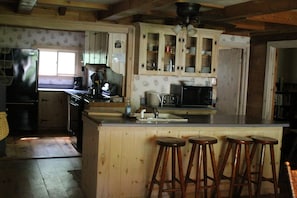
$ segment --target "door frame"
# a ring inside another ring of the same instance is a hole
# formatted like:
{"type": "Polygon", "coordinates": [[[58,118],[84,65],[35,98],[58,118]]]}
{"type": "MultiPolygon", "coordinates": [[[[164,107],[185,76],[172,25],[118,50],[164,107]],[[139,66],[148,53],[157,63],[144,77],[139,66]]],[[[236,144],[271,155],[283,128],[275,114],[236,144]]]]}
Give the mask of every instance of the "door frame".
{"type": "Polygon", "coordinates": [[[284,41],[275,41],[267,42],[266,63],[265,73],[264,90],[263,101],[262,114],[262,118],[268,120],[274,119],[273,118],[273,113],[274,93],[275,89],[274,91],[276,73],[275,73],[277,65],[276,63],[277,53],[277,49],[280,48],[297,48],[297,40],[288,40],[284,41]]]}
{"type": "MultiPolygon", "coordinates": [[[[241,70],[241,74],[239,78],[240,86],[239,90],[240,90],[237,107],[238,107],[237,111],[236,111],[238,115],[246,115],[247,94],[248,82],[249,65],[250,49],[250,38],[248,37],[242,37],[238,36],[239,39],[236,39],[234,35],[222,35],[220,38],[219,45],[219,50],[222,49],[230,49],[234,48],[241,49],[242,51],[242,61],[241,66],[242,66],[241,70]],[[228,38],[227,40],[228,36],[230,37],[229,40],[228,38]]],[[[219,67],[219,62],[218,65],[219,67]]]]}

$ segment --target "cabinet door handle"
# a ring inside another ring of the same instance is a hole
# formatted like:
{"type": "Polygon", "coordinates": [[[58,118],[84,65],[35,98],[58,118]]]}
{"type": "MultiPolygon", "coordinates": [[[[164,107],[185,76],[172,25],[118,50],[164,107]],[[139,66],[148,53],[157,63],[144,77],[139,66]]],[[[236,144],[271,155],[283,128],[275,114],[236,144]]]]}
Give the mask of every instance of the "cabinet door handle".
{"type": "Polygon", "coordinates": [[[141,64],[141,67],[144,68],[144,64],[141,64]]]}
{"type": "Polygon", "coordinates": [[[181,38],[179,38],[178,41],[181,42],[181,38]]]}
{"type": "Polygon", "coordinates": [[[177,66],[177,70],[179,70],[179,68],[181,67],[177,66]]]}
{"type": "Polygon", "coordinates": [[[213,72],[217,71],[215,70],[217,69],[213,68],[213,72]]]}
{"type": "Polygon", "coordinates": [[[143,39],[147,38],[146,37],[145,33],[144,35],[143,33],[143,39]]]}
{"type": "Polygon", "coordinates": [[[183,70],[183,67],[181,67],[181,70],[183,70]]]}

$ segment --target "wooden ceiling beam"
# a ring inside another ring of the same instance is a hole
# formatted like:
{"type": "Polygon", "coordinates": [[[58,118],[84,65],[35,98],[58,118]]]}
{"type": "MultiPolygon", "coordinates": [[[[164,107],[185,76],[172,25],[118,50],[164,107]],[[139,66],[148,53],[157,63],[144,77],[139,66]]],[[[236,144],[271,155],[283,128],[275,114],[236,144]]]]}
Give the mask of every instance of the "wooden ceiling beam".
{"type": "Polygon", "coordinates": [[[235,21],[231,23],[235,25],[235,28],[251,30],[264,31],[266,29],[265,24],[264,22],[253,21],[249,21],[246,20],[242,21],[235,21]]]}
{"type": "Polygon", "coordinates": [[[289,25],[293,25],[297,26],[297,11],[295,10],[293,11],[289,11],[276,13],[263,15],[250,17],[247,18],[248,20],[259,21],[272,23],[285,24],[289,25]]]}
{"type": "Polygon", "coordinates": [[[37,3],[37,4],[41,6],[43,5],[59,7],[77,8],[87,9],[96,10],[108,10],[108,6],[104,4],[91,2],[81,1],[62,0],[61,0],[38,0],[37,3]]]}
{"type": "Polygon", "coordinates": [[[225,7],[224,9],[216,9],[208,11],[201,13],[202,16],[207,17],[214,19],[218,21],[228,21],[244,19],[248,17],[259,15],[268,14],[272,14],[272,13],[285,11],[297,9],[297,1],[293,0],[252,0],[254,1],[250,1],[243,3],[225,7]]]}
{"type": "Polygon", "coordinates": [[[172,4],[176,2],[176,0],[141,0],[143,1],[135,0],[125,0],[110,6],[110,7],[109,11],[105,12],[98,13],[98,20],[106,19],[111,20],[117,20],[121,18],[139,14],[149,14],[149,13],[152,9],[164,6],[168,6],[168,4],[172,4]]]}

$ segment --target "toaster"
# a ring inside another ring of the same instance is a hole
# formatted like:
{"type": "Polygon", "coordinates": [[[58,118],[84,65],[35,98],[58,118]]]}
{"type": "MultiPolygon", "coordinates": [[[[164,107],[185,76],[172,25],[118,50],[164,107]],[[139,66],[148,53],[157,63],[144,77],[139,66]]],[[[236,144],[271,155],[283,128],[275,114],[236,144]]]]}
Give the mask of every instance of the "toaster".
{"type": "Polygon", "coordinates": [[[162,95],[161,107],[165,106],[163,107],[165,107],[168,106],[166,107],[171,106],[176,106],[177,104],[177,96],[173,94],[164,94],[166,95],[162,95]]]}

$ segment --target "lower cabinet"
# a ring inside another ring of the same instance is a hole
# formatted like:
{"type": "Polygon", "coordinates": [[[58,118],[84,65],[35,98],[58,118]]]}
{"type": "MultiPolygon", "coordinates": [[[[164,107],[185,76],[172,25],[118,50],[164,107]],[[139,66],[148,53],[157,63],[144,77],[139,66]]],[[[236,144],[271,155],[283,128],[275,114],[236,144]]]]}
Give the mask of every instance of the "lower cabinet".
{"type": "Polygon", "coordinates": [[[67,130],[67,94],[63,92],[44,91],[40,91],[42,92],[39,92],[39,106],[38,110],[39,114],[38,119],[38,125],[40,130],[47,130],[61,132],[66,132],[67,130]]]}

